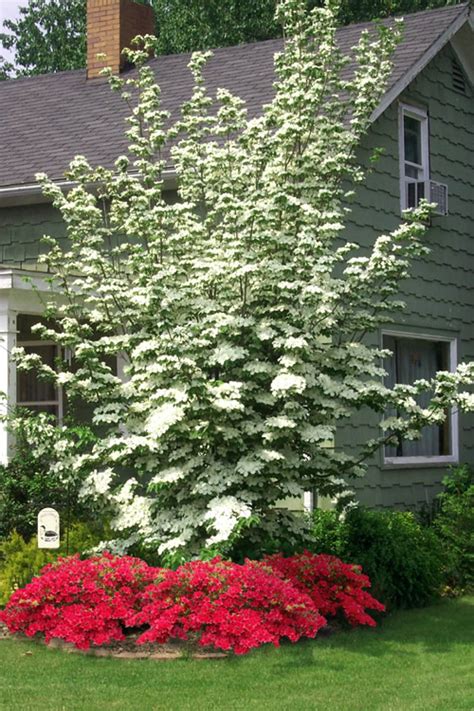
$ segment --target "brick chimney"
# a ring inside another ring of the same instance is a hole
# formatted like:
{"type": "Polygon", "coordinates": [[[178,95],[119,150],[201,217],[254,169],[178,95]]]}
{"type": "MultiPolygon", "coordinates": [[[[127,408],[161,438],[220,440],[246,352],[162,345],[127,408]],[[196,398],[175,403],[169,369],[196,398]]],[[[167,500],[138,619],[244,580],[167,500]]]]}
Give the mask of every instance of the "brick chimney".
{"type": "Polygon", "coordinates": [[[110,67],[115,75],[124,67],[124,60],[121,53],[124,48],[129,47],[132,39],[138,35],[155,34],[155,26],[153,9],[148,5],[139,4],[133,0],[87,0],[87,79],[99,78],[102,68],[110,67]],[[107,59],[98,59],[96,54],[105,54],[107,59]]]}

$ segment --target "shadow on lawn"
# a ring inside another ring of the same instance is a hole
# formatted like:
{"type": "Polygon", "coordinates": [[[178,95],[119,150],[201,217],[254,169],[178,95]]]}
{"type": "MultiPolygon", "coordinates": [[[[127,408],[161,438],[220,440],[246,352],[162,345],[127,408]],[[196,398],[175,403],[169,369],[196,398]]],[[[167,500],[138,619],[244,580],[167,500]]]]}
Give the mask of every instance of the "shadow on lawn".
{"type": "Polygon", "coordinates": [[[455,605],[442,602],[428,608],[410,610],[394,613],[381,620],[377,628],[363,628],[335,633],[331,637],[312,640],[302,640],[296,645],[287,644],[283,645],[284,657],[277,664],[279,670],[289,673],[296,668],[315,666],[320,655],[324,655],[325,664],[330,663],[326,653],[329,650],[352,652],[374,658],[381,658],[395,653],[398,657],[415,657],[422,653],[447,653],[456,645],[464,645],[470,648],[474,643],[474,599],[470,600],[457,600],[455,605]]]}

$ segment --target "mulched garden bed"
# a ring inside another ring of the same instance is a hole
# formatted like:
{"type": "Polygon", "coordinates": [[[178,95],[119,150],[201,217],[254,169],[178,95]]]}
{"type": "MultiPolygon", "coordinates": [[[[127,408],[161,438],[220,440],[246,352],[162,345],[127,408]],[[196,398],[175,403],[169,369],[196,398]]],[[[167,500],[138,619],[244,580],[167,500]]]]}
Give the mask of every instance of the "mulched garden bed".
{"type": "MultiPolygon", "coordinates": [[[[229,654],[211,649],[199,648],[180,641],[171,642],[166,644],[144,644],[137,647],[135,640],[140,634],[129,634],[125,640],[98,647],[91,647],[85,650],[79,649],[71,643],[58,639],[52,639],[47,646],[53,649],[60,649],[68,653],[74,653],[98,657],[110,657],[126,659],[150,659],[163,660],[180,659],[184,657],[190,657],[196,659],[220,659],[227,658],[229,654]]],[[[28,641],[45,647],[44,639],[39,636],[35,638],[28,637],[22,634],[10,634],[6,627],[0,623],[0,639],[8,639],[28,641]]]]}
{"type": "MultiPolygon", "coordinates": [[[[126,640],[99,647],[94,647],[84,650],[78,649],[71,643],[58,639],[52,639],[47,646],[53,649],[60,649],[68,653],[74,653],[97,657],[109,657],[127,659],[144,659],[167,660],[187,658],[208,660],[227,658],[233,654],[212,649],[204,648],[177,640],[166,644],[145,644],[137,646],[135,640],[141,633],[127,635],[126,640]]],[[[0,639],[11,639],[26,640],[44,646],[44,641],[41,637],[31,638],[21,634],[11,635],[5,625],[0,622],[0,639]]],[[[318,637],[328,637],[338,630],[335,625],[328,625],[318,631],[318,637]]]]}
{"type": "Polygon", "coordinates": [[[180,641],[176,641],[165,644],[145,644],[137,646],[135,642],[140,633],[128,635],[125,640],[98,647],[94,647],[84,650],[78,649],[72,644],[59,639],[52,639],[48,647],[62,649],[70,653],[76,653],[99,657],[110,657],[126,659],[150,659],[163,660],[180,659],[184,657],[191,657],[195,659],[220,659],[227,658],[229,654],[211,649],[200,648],[180,641]]]}

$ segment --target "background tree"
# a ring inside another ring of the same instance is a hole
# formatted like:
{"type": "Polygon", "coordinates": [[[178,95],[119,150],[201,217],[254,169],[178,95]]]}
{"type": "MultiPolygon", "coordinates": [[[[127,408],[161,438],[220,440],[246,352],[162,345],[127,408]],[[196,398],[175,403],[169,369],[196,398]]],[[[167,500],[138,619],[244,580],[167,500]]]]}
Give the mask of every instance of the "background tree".
{"type": "Polygon", "coordinates": [[[20,17],[16,20],[5,20],[4,25],[4,32],[0,34],[0,46],[10,50],[14,53],[13,67],[11,63],[3,63],[3,74],[8,76],[17,75],[33,75],[79,68],[85,66],[86,48],[86,0],[30,0],[19,9],[20,17]]]}
{"type": "MultiPolygon", "coordinates": [[[[338,51],[334,2],[307,15],[304,0],[282,0],[278,11],[288,39],[276,62],[276,94],[259,118],[247,121],[244,103],[224,89],[210,97],[202,77],[208,55],[196,54],[190,64],[196,85],[176,124],[169,126],[146,51],[126,53],[141,68],[137,74],[111,80],[127,101],[137,96],[128,131],[131,159],[119,156],[114,170],[93,169],[82,156],[72,162],[68,176],[77,186],[67,193],[41,175],[44,192],[62,213],[71,247],[65,249],[52,238],[45,258],[55,295],[45,313],[57,326],[35,328],[42,337],[73,353],[74,363],[64,359],[56,373],[37,356],[17,349],[18,368],[33,368],[65,389],[69,403],[80,397],[90,404],[97,440],[89,452],[75,451],[72,439],[58,454],[63,471],[85,477],[82,495],[101,501],[113,511],[112,525],[129,544],[136,541],[192,556],[205,546],[222,545],[251,523],[269,532],[276,530],[275,502],[311,490],[342,497],[349,478],[364,475],[364,460],[382,445],[400,437],[416,440],[424,426],[443,422],[450,404],[473,409],[474,398],[461,390],[474,381],[474,365],[460,365],[455,373],[440,372],[434,380],[386,388],[382,360],[389,353],[367,343],[365,335],[390,322],[403,306],[396,298],[401,280],[408,274],[411,260],[427,252],[422,240],[429,211],[427,205],[407,214],[407,222],[375,241],[368,255],[359,245],[341,239],[347,212],[348,185],[363,179],[363,169],[355,163],[355,151],[384,90],[396,33],[381,26],[376,34],[363,33],[353,55],[358,69],[350,80],[341,78],[348,59],[338,51]],[[382,431],[355,454],[333,448],[335,429],[361,407],[368,407],[380,416],[382,431]],[[169,203],[162,181],[169,149],[177,173],[178,201],[169,203]],[[110,363],[116,357],[124,374],[119,378],[110,363]],[[422,392],[432,396],[424,408],[417,399],[422,392]]],[[[297,519],[288,511],[285,530],[288,536],[297,519]]]]}
{"type": "Polygon", "coordinates": [[[155,12],[158,41],[157,46],[159,54],[168,54],[226,46],[278,37],[282,29],[275,19],[276,0],[223,0],[154,0],[153,5],[155,12]]]}
{"type": "Polygon", "coordinates": [[[14,68],[12,64],[6,60],[0,55],[0,82],[9,78],[14,68]]]}
{"type": "MultiPolygon", "coordinates": [[[[340,23],[344,25],[352,23],[361,22],[406,13],[413,13],[418,11],[452,5],[459,4],[463,0],[343,0],[339,17],[340,23]]],[[[312,5],[321,4],[320,0],[309,0],[312,5]]]]}
{"type": "MultiPolygon", "coordinates": [[[[152,0],[156,18],[157,43],[156,51],[161,54],[199,50],[273,38],[281,35],[281,27],[274,19],[276,0],[152,0]]],[[[9,20],[4,23],[4,28],[9,31],[0,35],[0,46],[14,51],[14,65],[0,60],[0,80],[9,76],[38,74],[84,67],[86,59],[86,0],[24,0],[25,4],[20,11],[20,19],[16,21],[9,20]]],[[[462,0],[342,0],[339,16],[339,23],[346,24],[457,3],[462,0]]],[[[322,5],[322,0],[307,0],[308,8],[322,5]]]]}
{"type": "MultiPolygon", "coordinates": [[[[153,0],[157,23],[158,51],[163,54],[200,50],[268,39],[281,36],[281,25],[274,20],[276,0],[196,0],[153,0]]],[[[462,0],[342,0],[338,21],[343,25],[358,22],[452,4],[456,4],[462,0]]],[[[307,0],[307,8],[320,7],[324,4],[322,0],[307,0]]]]}

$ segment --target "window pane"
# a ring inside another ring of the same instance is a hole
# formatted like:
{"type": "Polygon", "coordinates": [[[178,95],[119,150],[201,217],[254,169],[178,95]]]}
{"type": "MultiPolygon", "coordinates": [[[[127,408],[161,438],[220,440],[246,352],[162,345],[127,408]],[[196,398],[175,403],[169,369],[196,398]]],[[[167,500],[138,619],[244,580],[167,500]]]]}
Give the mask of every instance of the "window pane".
{"type": "Polygon", "coordinates": [[[406,204],[408,208],[414,208],[418,206],[425,195],[425,185],[424,181],[419,181],[415,182],[411,181],[406,183],[406,204]]]}
{"type": "MultiPolygon", "coordinates": [[[[53,383],[39,378],[35,369],[25,372],[17,370],[17,404],[35,412],[45,412],[59,417],[59,394],[53,383]]],[[[40,322],[46,325],[54,325],[36,315],[19,314],[17,320],[17,327],[18,331],[17,342],[19,346],[23,346],[27,354],[38,354],[44,363],[55,370],[58,348],[54,344],[40,341],[39,335],[32,331],[32,326],[40,322]]]]}
{"type": "Polygon", "coordinates": [[[406,183],[407,195],[407,208],[413,208],[417,207],[417,191],[416,186],[418,185],[414,182],[406,183]]]}
{"type": "MultiPolygon", "coordinates": [[[[449,360],[449,343],[399,337],[384,337],[384,345],[392,351],[393,355],[385,364],[387,372],[386,383],[388,387],[392,387],[394,383],[411,384],[416,380],[425,379],[430,380],[440,370],[448,370],[449,360]]],[[[434,425],[423,428],[421,439],[414,441],[401,441],[395,446],[386,447],[385,454],[390,457],[436,456],[451,454],[449,419],[443,426],[434,425]]],[[[417,401],[424,408],[430,403],[431,393],[419,394],[417,401]]],[[[390,416],[398,413],[391,412],[390,416]]]]}
{"type": "Polygon", "coordinates": [[[420,170],[414,166],[407,164],[405,164],[405,176],[411,178],[415,179],[413,180],[418,180],[420,170]]]}
{"type": "MultiPolygon", "coordinates": [[[[19,371],[17,377],[17,401],[20,405],[23,402],[34,402],[55,401],[57,398],[56,389],[51,382],[39,379],[35,370],[26,371],[19,371]]],[[[56,348],[54,345],[39,345],[37,346],[25,346],[25,352],[29,354],[36,353],[40,355],[44,363],[50,367],[54,367],[56,348]]]]}
{"type": "Polygon", "coordinates": [[[37,315],[23,314],[19,314],[17,318],[18,342],[29,341],[34,341],[40,338],[38,334],[32,331],[33,326],[39,323],[49,327],[53,326],[52,322],[37,315]]]}
{"type": "Polygon", "coordinates": [[[404,116],[404,142],[405,160],[415,164],[421,165],[421,121],[417,119],[408,116],[404,116]]]}

